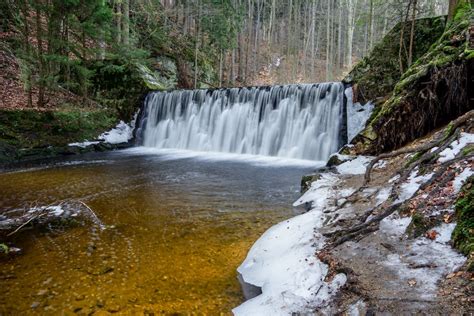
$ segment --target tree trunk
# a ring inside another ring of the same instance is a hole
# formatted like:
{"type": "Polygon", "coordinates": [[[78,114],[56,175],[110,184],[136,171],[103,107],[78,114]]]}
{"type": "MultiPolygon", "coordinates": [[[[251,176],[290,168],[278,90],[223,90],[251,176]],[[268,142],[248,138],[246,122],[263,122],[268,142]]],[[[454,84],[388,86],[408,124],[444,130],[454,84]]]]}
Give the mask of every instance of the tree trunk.
{"type": "Polygon", "coordinates": [[[123,3],[123,42],[125,45],[129,45],[130,24],[130,0],[124,0],[123,3]]]}
{"type": "Polygon", "coordinates": [[[415,32],[416,17],[417,11],[417,0],[413,0],[412,17],[411,29],[410,36],[410,43],[408,55],[408,67],[412,65],[413,61],[414,38],[415,32]]]}
{"type": "Polygon", "coordinates": [[[116,2],[116,43],[120,45],[122,42],[122,5],[121,0],[119,0],[117,1],[116,2]]]}
{"type": "Polygon", "coordinates": [[[348,22],[347,43],[347,66],[351,67],[352,65],[353,45],[353,41],[356,19],[356,10],[358,2],[358,0],[346,0],[348,11],[348,22]]]}
{"type": "Polygon", "coordinates": [[[200,27],[199,22],[201,15],[201,4],[199,0],[197,0],[198,12],[197,18],[195,22],[196,23],[195,38],[195,46],[194,67],[194,89],[197,89],[198,79],[198,70],[199,72],[198,65],[198,59],[199,45],[200,27]]]}
{"type": "Polygon", "coordinates": [[[401,23],[400,37],[399,46],[399,61],[400,71],[402,75],[404,72],[403,55],[404,41],[405,43],[404,39],[405,33],[404,35],[405,28],[405,24],[407,23],[411,5],[411,0],[407,8],[405,17],[402,16],[401,23]]]}
{"type": "Polygon", "coordinates": [[[454,17],[456,8],[459,2],[459,0],[449,0],[448,17],[448,21],[452,21],[454,17]]]}
{"type": "Polygon", "coordinates": [[[36,9],[36,28],[37,46],[38,68],[38,75],[39,79],[38,86],[38,97],[37,106],[42,108],[45,104],[45,81],[46,77],[45,72],[45,67],[43,55],[43,38],[41,20],[41,11],[39,7],[40,5],[39,3],[36,9]]]}

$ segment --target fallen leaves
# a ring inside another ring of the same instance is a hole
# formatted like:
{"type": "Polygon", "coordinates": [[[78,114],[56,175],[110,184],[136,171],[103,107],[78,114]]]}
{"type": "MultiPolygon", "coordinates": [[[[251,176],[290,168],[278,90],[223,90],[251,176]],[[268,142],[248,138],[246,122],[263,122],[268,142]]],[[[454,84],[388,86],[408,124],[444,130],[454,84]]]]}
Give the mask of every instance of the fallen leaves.
{"type": "Polygon", "coordinates": [[[417,280],[415,279],[409,279],[408,281],[408,285],[411,287],[413,287],[417,285],[417,280]]]}
{"type": "Polygon", "coordinates": [[[431,240],[435,240],[436,238],[439,234],[437,231],[433,230],[429,231],[425,234],[425,237],[431,240]]]}

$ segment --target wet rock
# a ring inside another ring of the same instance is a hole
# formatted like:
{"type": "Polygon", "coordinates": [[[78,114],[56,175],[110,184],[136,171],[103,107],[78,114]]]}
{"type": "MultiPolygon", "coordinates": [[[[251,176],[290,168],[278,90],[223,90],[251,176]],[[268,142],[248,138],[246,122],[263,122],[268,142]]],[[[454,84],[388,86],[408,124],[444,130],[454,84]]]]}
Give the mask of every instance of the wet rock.
{"type": "Polygon", "coordinates": [[[314,175],[306,175],[302,177],[301,182],[301,193],[305,193],[311,186],[312,183],[320,179],[320,175],[318,174],[314,175]]]}

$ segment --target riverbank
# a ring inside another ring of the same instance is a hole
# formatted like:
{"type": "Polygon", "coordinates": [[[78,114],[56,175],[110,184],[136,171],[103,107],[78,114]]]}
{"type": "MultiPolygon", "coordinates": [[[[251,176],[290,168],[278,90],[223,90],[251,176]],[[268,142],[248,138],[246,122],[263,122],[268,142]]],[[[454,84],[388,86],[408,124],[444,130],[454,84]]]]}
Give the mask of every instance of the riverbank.
{"type": "Polygon", "coordinates": [[[474,146],[474,115],[471,111],[463,124],[454,123],[450,126],[463,126],[455,132],[448,127],[408,145],[400,150],[381,157],[349,156],[338,155],[334,165],[309,176],[313,181],[308,190],[294,205],[311,205],[310,211],[297,217],[284,221],[268,230],[254,245],[238,270],[245,282],[261,288],[262,294],[251,299],[233,310],[236,315],[311,313],[315,312],[364,314],[368,312],[395,314],[401,312],[411,314],[423,311],[432,314],[461,314],[469,312],[472,305],[472,244],[472,185],[474,170],[474,159],[471,154],[474,146]],[[451,294],[457,298],[455,304],[446,302],[451,294]],[[366,174],[367,168],[372,170],[370,180],[366,174]]]}
{"type": "Polygon", "coordinates": [[[44,109],[40,110],[36,109],[0,109],[0,165],[8,165],[25,162],[79,154],[94,151],[103,151],[130,147],[126,142],[112,143],[103,141],[94,143],[90,146],[73,146],[69,144],[97,140],[101,134],[114,128],[119,122],[119,117],[115,111],[108,109],[61,108],[52,110],[44,109]]]}

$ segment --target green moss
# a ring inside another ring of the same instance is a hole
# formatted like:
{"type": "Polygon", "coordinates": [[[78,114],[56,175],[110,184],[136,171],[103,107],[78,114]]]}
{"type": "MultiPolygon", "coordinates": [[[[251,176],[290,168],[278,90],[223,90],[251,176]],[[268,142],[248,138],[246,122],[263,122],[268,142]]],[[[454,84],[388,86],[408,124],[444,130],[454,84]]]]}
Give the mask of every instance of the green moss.
{"type": "Polygon", "coordinates": [[[74,109],[74,110],[41,111],[31,110],[0,110],[0,162],[15,161],[23,156],[47,154],[52,155],[61,147],[65,147],[68,143],[94,139],[103,132],[113,127],[118,122],[118,117],[115,111],[105,109],[93,110],[74,109]]]}
{"type": "Polygon", "coordinates": [[[407,229],[406,233],[412,238],[416,238],[421,236],[427,232],[432,226],[432,225],[429,221],[429,219],[424,217],[423,215],[416,213],[412,215],[412,219],[411,222],[407,228],[407,229]]]}
{"type": "MultiPolygon", "coordinates": [[[[380,43],[376,45],[370,55],[359,62],[344,80],[358,85],[361,91],[355,96],[360,100],[367,101],[386,96],[390,94],[401,77],[399,61],[399,53],[400,33],[402,24],[400,23],[389,32],[380,43]]],[[[429,50],[431,45],[441,36],[445,27],[445,17],[418,19],[415,28],[415,37],[414,60],[418,59],[429,50]]],[[[409,42],[409,30],[411,26],[411,21],[405,25],[405,43],[409,42]]],[[[405,69],[407,61],[403,60],[405,69]]]]}
{"type": "Polygon", "coordinates": [[[407,167],[418,160],[419,158],[420,160],[421,156],[425,153],[423,152],[417,152],[412,156],[411,156],[409,160],[407,162],[405,166],[407,167]]]}
{"type": "MultiPolygon", "coordinates": [[[[408,119],[419,111],[423,111],[423,100],[419,100],[420,92],[431,79],[432,74],[448,68],[454,65],[459,65],[467,59],[474,58],[474,52],[468,48],[468,42],[465,35],[469,26],[470,16],[472,12],[468,3],[464,3],[457,12],[455,20],[447,26],[441,34],[437,33],[438,38],[426,42],[427,38],[424,39],[428,48],[422,56],[416,59],[412,66],[402,75],[397,77],[391,74],[388,67],[384,68],[390,81],[394,78],[398,78],[398,82],[394,85],[390,96],[370,119],[366,129],[375,134],[374,141],[367,152],[376,153],[394,148],[423,135],[430,130],[422,124],[417,127],[408,119]],[[391,137],[392,139],[387,142],[379,137],[391,137]]],[[[360,70],[358,65],[354,71],[360,73],[362,82],[367,79],[367,75],[360,70]]],[[[433,122],[426,121],[421,123],[432,126],[433,122]]],[[[391,59],[399,59],[392,53],[391,59]]],[[[380,78],[377,82],[384,82],[384,78],[380,78]]],[[[441,105],[434,108],[443,110],[441,105]]],[[[370,86],[362,90],[366,93],[370,86]]],[[[396,66],[392,71],[400,68],[396,66]]],[[[365,135],[366,130],[360,134],[365,135]]],[[[439,117],[445,117],[441,113],[439,117]]]]}
{"type": "Polygon", "coordinates": [[[473,267],[474,239],[474,177],[470,177],[466,182],[462,189],[457,201],[455,205],[457,225],[452,234],[451,238],[455,247],[466,256],[470,256],[469,265],[473,267]]]}

